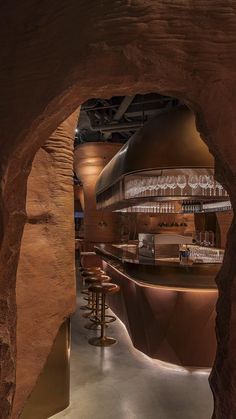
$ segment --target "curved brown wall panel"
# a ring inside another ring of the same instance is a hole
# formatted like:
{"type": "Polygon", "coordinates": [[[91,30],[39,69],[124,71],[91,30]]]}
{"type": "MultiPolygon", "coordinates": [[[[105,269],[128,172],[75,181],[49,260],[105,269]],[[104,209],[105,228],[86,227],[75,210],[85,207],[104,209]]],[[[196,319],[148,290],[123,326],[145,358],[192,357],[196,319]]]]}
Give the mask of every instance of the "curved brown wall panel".
{"type": "Polygon", "coordinates": [[[84,194],[83,187],[80,185],[74,185],[74,197],[75,201],[79,201],[81,209],[82,209],[83,212],[84,210],[84,194]]]}
{"type": "Polygon", "coordinates": [[[95,142],[91,143],[84,143],[75,148],[74,165],[74,169],[83,184],[84,198],[84,236],[85,242],[93,244],[99,242],[115,242],[119,241],[120,216],[110,211],[97,210],[96,205],[95,187],[99,175],[102,170],[122,146],[122,144],[99,142],[95,142]]]}
{"type": "Polygon", "coordinates": [[[216,340],[214,331],[215,315],[215,306],[217,298],[217,291],[179,291],[149,286],[147,287],[140,285],[129,279],[123,273],[113,269],[110,265],[105,263],[106,272],[112,277],[113,281],[121,286],[121,292],[113,296],[109,300],[109,304],[112,309],[124,323],[135,347],[150,357],[169,363],[186,367],[208,368],[211,367],[214,361],[216,348],[216,340]]]}

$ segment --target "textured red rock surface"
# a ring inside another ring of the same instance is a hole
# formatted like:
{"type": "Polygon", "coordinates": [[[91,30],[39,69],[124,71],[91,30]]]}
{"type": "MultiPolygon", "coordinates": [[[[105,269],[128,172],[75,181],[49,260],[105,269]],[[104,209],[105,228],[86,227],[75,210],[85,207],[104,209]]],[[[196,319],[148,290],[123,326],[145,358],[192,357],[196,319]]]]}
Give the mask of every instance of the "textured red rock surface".
{"type": "Polygon", "coordinates": [[[217,215],[217,221],[219,226],[221,238],[221,247],[225,248],[227,240],[227,236],[230,226],[232,222],[233,217],[233,213],[232,212],[220,213],[220,211],[217,215]]]}
{"type": "Polygon", "coordinates": [[[17,338],[16,391],[12,418],[17,418],[37,379],[43,367],[57,332],[64,319],[68,317],[73,311],[75,303],[74,248],[73,186],[72,180],[74,132],[78,117],[77,111],[64,121],[45,143],[36,154],[28,181],[27,194],[27,220],[22,239],[20,256],[17,274],[17,338]]]}
{"type": "MultiPolygon", "coordinates": [[[[235,115],[236,89],[236,0],[169,1],[137,0],[106,0],[94,3],[82,0],[40,2],[33,0],[29,3],[12,0],[2,4],[0,32],[1,69],[0,86],[2,100],[0,105],[1,149],[1,194],[0,198],[1,212],[0,228],[1,236],[0,271],[1,316],[0,331],[1,365],[0,389],[1,419],[10,418],[15,379],[15,325],[16,317],[15,294],[15,279],[21,235],[25,217],[24,212],[26,181],[30,165],[36,151],[64,119],[69,116],[86,98],[153,92],[169,94],[186,101],[197,113],[199,128],[217,161],[218,171],[230,191],[232,202],[236,206],[236,128],[235,115]]],[[[218,278],[219,296],[217,326],[218,352],[211,380],[211,384],[215,397],[214,419],[236,419],[236,413],[236,303],[236,224],[235,219],[228,238],[225,262],[218,278]]]]}

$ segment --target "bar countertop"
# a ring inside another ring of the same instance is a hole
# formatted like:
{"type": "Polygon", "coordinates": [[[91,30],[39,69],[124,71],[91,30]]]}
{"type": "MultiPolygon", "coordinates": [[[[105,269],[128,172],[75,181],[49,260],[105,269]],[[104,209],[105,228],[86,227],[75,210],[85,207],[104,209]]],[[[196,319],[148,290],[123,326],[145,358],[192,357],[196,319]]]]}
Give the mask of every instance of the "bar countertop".
{"type": "Polygon", "coordinates": [[[216,287],[215,278],[220,269],[221,264],[198,263],[190,265],[182,265],[177,258],[155,259],[153,262],[140,260],[136,254],[136,244],[106,244],[100,243],[95,246],[96,253],[109,264],[127,276],[127,278],[141,285],[146,286],[184,291],[190,290],[193,291],[216,291],[216,287]]]}

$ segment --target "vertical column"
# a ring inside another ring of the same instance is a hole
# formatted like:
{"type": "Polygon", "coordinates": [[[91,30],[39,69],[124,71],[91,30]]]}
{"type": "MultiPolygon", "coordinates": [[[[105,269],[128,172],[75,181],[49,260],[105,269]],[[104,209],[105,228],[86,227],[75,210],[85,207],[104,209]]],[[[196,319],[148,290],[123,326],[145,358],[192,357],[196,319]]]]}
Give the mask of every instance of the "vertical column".
{"type": "Polygon", "coordinates": [[[119,235],[120,218],[118,214],[113,213],[109,210],[97,210],[96,206],[95,187],[99,174],[106,165],[119,150],[122,146],[121,144],[113,143],[94,142],[92,143],[85,143],[77,147],[75,151],[74,165],[75,171],[80,180],[82,181],[84,194],[84,238],[88,249],[92,249],[94,243],[103,242],[115,242],[119,241],[119,235]]]}

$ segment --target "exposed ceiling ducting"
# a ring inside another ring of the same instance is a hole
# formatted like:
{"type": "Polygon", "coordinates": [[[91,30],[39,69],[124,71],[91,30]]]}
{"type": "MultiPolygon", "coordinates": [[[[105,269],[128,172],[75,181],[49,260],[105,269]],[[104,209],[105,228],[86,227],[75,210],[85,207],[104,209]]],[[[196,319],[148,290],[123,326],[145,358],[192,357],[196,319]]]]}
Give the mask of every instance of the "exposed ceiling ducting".
{"type": "Polygon", "coordinates": [[[152,94],[128,96],[117,96],[107,100],[103,99],[91,99],[82,105],[76,133],[76,145],[85,142],[94,141],[125,142],[141,127],[150,119],[162,111],[179,105],[179,101],[175,99],[157,94],[153,93],[152,94]]]}

